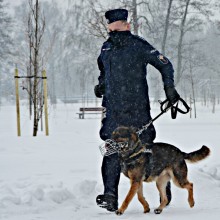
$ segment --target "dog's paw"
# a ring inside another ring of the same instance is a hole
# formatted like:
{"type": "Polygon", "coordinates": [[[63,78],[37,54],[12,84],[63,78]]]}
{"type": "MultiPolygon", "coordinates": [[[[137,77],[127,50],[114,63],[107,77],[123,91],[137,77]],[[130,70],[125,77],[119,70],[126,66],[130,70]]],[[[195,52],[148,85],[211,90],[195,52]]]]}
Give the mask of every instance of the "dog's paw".
{"type": "Polygon", "coordinates": [[[195,204],[194,200],[190,201],[189,200],[189,204],[191,208],[193,208],[195,204]]]}
{"type": "Polygon", "coordinates": [[[160,214],[162,211],[162,209],[155,209],[154,212],[156,214],[160,214]]]}
{"type": "Polygon", "coordinates": [[[122,215],[123,213],[123,211],[119,209],[116,211],[115,210],[116,215],[122,215]]]}
{"type": "Polygon", "coordinates": [[[144,208],[144,213],[149,213],[150,212],[150,208],[146,208],[145,210],[144,208]]]}

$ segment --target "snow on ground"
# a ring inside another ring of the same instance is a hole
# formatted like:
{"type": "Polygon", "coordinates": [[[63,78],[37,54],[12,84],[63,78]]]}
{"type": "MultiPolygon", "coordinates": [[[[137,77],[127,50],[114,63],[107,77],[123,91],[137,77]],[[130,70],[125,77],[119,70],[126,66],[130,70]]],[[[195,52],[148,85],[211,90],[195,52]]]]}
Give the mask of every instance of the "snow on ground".
{"type": "MultiPolygon", "coordinates": [[[[173,198],[170,206],[164,210],[161,215],[155,215],[153,211],[159,204],[159,196],[154,182],[144,184],[144,194],[150,205],[152,211],[148,214],[143,214],[143,209],[135,197],[123,216],[119,217],[96,206],[95,200],[96,196],[103,191],[100,169],[102,158],[98,148],[102,142],[99,138],[98,132],[101,125],[100,115],[92,116],[87,115],[85,120],[78,119],[77,111],[81,104],[58,104],[56,108],[50,107],[50,136],[46,137],[43,132],[39,132],[38,137],[32,137],[32,123],[28,118],[28,108],[22,104],[21,113],[21,123],[22,137],[16,137],[16,123],[15,106],[5,105],[0,108],[0,219],[9,220],[87,220],[100,219],[104,220],[125,219],[181,219],[203,220],[208,218],[214,220],[220,218],[220,209],[219,205],[220,195],[220,163],[219,159],[220,151],[220,106],[213,115],[210,108],[198,106],[198,119],[190,119],[188,115],[178,115],[177,120],[171,120],[169,112],[155,122],[157,133],[157,141],[167,142],[175,145],[183,151],[188,152],[198,149],[203,145],[210,146],[212,153],[209,158],[196,164],[189,164],[189,178],[194,184],[195,207],[190,209],[187,200],[187,192],[172,185],[173,198]]],[[[122,175],[119,188],[119,203],[121,204],[129,188],[129,180],[122,175]]],[[[152,117],[159,113],[159,106],[154,105],[152,109],[152,117]]]]}

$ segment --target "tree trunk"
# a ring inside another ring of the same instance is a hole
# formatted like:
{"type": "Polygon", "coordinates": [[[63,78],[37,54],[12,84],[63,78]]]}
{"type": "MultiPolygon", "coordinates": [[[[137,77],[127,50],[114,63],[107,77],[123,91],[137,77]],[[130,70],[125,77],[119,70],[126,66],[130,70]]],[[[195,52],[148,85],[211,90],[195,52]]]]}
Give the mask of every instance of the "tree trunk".
{"type": "MultiPolygon", "coordinates": [[[[192,109],[192,102],[191,93],[190,96],[190,109],[192,109]]],[[[192,110],[190,110],[190,118],[192,118],[192,110]]]]}
{"type": "Polygon", "coordinates": [[[137,10],[137,0],[132,0],[132,17],[133,21],[134,33],[136,35],[138,35],[138,29],[139,29],[138,25],[137,10]]]}
{"type": "Polygon", "coordinates": [[[213,105],[212,112],[214,115],[215,111],[216,99],[216,98],[215,94],[213,94],[213,105]]]}
{"type": "Polygon", "coordinates": [[[190,75],[192,90],[192,97],[194,108],[194,117],[196,118],[197,117],[196,106],[195,91],[194,81],[193,77],[192,68],[192,60],[190,56],[190,75]]]}
{"type": "Polygon", "coordinates": [[[162,43],[162,51],[161,51],[164,56],[165,54],[166,44],[167,34],[168,36],[169,22],[170,16],[172,4],[173,0],[169,0],[169,3],[166,16],[165,25],[164,33],[162,43]]]}
{"type": "Polygon", "coordinates": [[[39,7],[38,0],[36,0],[35,11],[35,25],[34,36],[35,40],[34,51],[34,78],[33,93],[34,111],[34,123],[33,132],[33,136],[37,136],[38,126],[39,119],[38,116],[38,101],[39,101],[37,96],[38,90],[38,76],[39,66],[38,59],[39,53],[38,48],[39,50],[38,43],[38,24],[39,10],[38,12],[39,7]]]}
{"type": "MultiPolygon", "coordinates": [[[[28,25],[29,41],[29,65],[27,69],[27,75],[30,77],[32,76],[32,45],[33,37],[32,28],[31,19],[29,16],[28,25]]],[[[32,90],[32,85],[31,78],[27,78],[28,81],[27,81],[29,93],[29,116],[31,121],[32,113],[32,96],[31,98],[32,90]]]]}
{"type": "Polygon", "coordinates": [[[205,103],[203,103],[205,107],[206,105],[206,90],[204,88],[203,93],[203,102],[205,103]]]}
{"type": "Polygon", "coordinates": [[[182,73],[182,48],[183,44],[184,32],[185,27],[186,19],[188,13],[188,9],[190,1],[191,0],[186,0],[186,3],[183,17],[181,22],[180,29],[180,34],[178,44],[178,50],[177,61],[177,65],[176,80],[175,79],[176,84],[178,84],[180,80],[182,73]]]}

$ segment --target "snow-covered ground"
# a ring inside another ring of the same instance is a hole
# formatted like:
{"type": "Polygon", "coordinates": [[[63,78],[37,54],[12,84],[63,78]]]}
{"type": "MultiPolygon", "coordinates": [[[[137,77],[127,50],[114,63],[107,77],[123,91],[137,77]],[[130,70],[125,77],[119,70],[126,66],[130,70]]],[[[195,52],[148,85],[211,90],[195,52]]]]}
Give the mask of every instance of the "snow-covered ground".
{"type": "MultiPolygon", "coordinates": [[[[150,205],[152,211],[148,214],[143,214],[143,209],[135,197],[123,216],[119,217],[96,206],[95,199],[103,190],[100,168],[102,159],[98,147],[102,142],[99,138],[98,132],[101,125],[100,116],[86,116],[85,120],[78,119],[77,111],[80,105],[76,104],[68,105],[58,104],[56,109],[50,107],[50,136],[46,137],[43,132],[39,132],[38,137],[32,137],[32,124],[29,119],[27,106],[23,105],[21,111],[21,123],[22,137],[16,137],[16,123],[15,106],[7,105],[0,108],[0,219],[9,220],[87,220],[100,219],[104,220],[125,219],[180,219],[190,219],[199,220],[208,219],[215,220],[220,218],[220,105],[213,115],[210,108],[198,106],[198,119],[190,119],[188,115],[178,115],[177,120],[171,120],[169,112],[154,123],[157,130],[157,141],[167,142],[175,145],[183,151],[188,152],[198,149],[203,145],[210,147],[212,152],[209,158],[196,164],[188,164],[189,172],[189,180],[194,183],[195,208],[190,209],[187,200],[187,191],[178,188],[172,184],[173,199],[170,206],[165,209],[161,215],[155,215],[153,211],[159,204],[159,196],[154,182],[144,184],[144,194],[150,205]]],[[[121,204],[129,188],[129,181],[122,174],[119,189],[119,203],[121,204]]],[[[159,106],[152,106],[152,117],[159,113],[159,106]]]]}

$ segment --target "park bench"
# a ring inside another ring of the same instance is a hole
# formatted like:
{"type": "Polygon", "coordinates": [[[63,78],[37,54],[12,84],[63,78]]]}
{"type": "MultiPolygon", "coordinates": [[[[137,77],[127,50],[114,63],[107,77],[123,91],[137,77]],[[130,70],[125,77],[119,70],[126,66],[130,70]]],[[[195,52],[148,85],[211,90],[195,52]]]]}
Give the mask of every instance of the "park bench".
{"type": "Polygon", "coordinates": [[[104,115],[103,109],[104,111],[104,108],[102,107],[82,107],[79,109],[79,113],[76,113],[79,115],[79,119],[84,119],[85,114],[102,114],[102,119],[104,115]]]}

